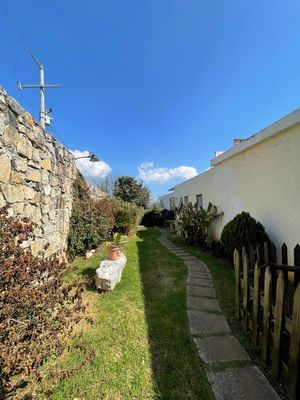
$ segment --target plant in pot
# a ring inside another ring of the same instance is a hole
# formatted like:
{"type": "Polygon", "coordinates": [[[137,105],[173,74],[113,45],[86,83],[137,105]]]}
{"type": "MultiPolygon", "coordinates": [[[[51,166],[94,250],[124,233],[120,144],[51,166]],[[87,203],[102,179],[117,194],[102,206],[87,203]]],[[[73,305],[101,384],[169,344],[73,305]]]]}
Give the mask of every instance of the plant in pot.
{"type": "Polygon", "coordinates": [[[107,242],[106,243],[108,254],[108,259],[111,260],[116,260],[120,258],[122,254],[123,248],[127,241],[127,237],[119,233],[115,233],[111,241],[107,242]]]}

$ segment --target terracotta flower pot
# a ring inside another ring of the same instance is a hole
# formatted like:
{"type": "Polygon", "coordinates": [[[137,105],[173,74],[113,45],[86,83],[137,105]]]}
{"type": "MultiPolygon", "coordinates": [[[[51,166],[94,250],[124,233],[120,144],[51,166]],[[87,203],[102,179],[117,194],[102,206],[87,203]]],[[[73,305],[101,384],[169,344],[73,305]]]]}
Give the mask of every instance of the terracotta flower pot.
{"type": "Polygon", "coordinates": [[[122,253],[122,249],[118,246],[108,245],[110,246],[107,246],[108,255],[108,259],[111,260],[116,260],[120,258],[122,253]]]}

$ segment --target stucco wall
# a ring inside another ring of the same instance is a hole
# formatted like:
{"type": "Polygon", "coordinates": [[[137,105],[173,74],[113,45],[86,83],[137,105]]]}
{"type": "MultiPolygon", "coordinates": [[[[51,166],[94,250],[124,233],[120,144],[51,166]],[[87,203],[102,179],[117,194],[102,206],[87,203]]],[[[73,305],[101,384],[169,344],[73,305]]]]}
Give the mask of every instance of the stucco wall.
{"type": "Polygon", "coordinates": [[[42,129],[38,123],[33,120],[30,114],[26,113],[17,102],[6,94],[4,90],[0,88],[0,207],[7,205],[9,214],[28,218],[36,224],[35,232],[36,240],[25,244],[36,254],[41,252],[47,256],[56,253],[63,253],[66,248],[66,243],[72,206],[72,185],[77,173],[73,155],[53,137],[42,129]]]}
{"type": "Polygon", "coordinates": [[[162,209],[170,209],[170,199],[174,197],[173,193],[169,193],[169,194],[162,196],[160,196],[160,205],[162,209]]]}
{"type": "Polygon", "coordinates": [[[214,238],[219,238],[224,225],[238,213],[242,211],[247,211],[264,225],[271,238],[278,248],[285,242],[289,249],[289,259],[292,263],[292,250],[300,240],[300,128],[300,124],[298,124],[261,142],[250,148],[227,159],[205,172],[176,186],[174,194],[178,202],[180,198],[189,195],[189,201],[195,203],[197,194],[203,194],[203,206],[207,207],[209,201],[216,205],[219,211],[224,211],[224,215],[218,222],[214,223],[211,233],[214,238]]]}

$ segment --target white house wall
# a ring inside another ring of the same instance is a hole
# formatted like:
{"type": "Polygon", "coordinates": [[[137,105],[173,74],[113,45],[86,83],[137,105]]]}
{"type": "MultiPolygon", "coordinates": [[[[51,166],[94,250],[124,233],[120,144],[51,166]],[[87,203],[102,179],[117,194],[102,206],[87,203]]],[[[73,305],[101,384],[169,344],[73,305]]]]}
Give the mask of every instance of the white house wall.
{"type": "Polygon", "coordinates": [[[264,225],[270,237],[279,249],[283,242],[287,244],[289,251],[289,261],[292,262],[292,250],[300,240],[300,124],[289,129],[255,145],[226,159],[205,172],[176,186],[173,196],[179,203],[180,198],[188,195],[189,202],[195,203],[197,194],[203,194],[203,205],[205,209],[210,201],[217,206],[219,211],[224,211],[224,216],[216,223],[211,231],[211,235],[216,239],[220,237],[224,225],[240,212],[247,211],[264,225]]]}
{"type": "Polygon", "coordinates": [[[169,193],[169,194],[162,196],[159,197],[160,203],[160,205],[162,209],[166,209],[170,210],[170,199],[174,197],[173,193],[169,193]]]}

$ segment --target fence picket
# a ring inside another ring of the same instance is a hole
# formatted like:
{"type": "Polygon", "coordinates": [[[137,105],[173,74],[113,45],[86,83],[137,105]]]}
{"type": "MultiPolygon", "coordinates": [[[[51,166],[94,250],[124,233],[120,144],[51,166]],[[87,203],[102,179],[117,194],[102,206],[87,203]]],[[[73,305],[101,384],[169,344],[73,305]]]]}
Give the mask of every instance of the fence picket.
{"type": "Polygon", "coordinates": [[[294,250],[294,265],[288,265],[288,249],[285,243],[281,248],[280,260],[277,261],[275,248],[269,247],[266,242],[263,247],[249,248],[248,255],[243,247],[242,252],[235,250],[234,255],[236,317],[240,319],[244,330],[251,332],[253,346],[261,345],[261,358],[266,365],[271,361],[272,374],[276,379],[280,378],[284,380],[290,400],[300,400],[299,384],[300,374],[300,248],[298,243],[294,250]],[[291,293],[288,281],[288,274],[294,272],[296,288],[293,300],[293,314],[291,319],[289,311],[290,297],[291,293]],[[272,281],[276,286],[276,299],[272,287],[272,281]],[[287,367],[286,353],[290,353],[287,367]],[[286,345],[290,346],[283,353],[283,349],[286,345]],[[283,339],[289,335],[289,342],[283,339]],[[263,317],[259,316],[262,309],[263,317]],[[253,285],[252,278],[253,271],[253,285]]]}
{"type": "Polygon", "coordinates": [[[254,346],[257,346],[258,342],[258,317],[259,313],[260,293],[260,270],[258,265],[258,261],[256,261],[254,269],[254,281],[253,302],[253,325],[252,338],[252,342],[254,346]]]}
{"type": "Polygon", "coordinates": [[[251,245],[250,247],[249,257],[250,259],[250,266],[252,269],[255,265],[255,258],[256,254],[255,250],[251,245]]]}
{"type": "Polygon", "coordinates": [[[244,310],[243,317],[243,327],[246,331],[247,330],[248,326],[248,313],[249,293],[249,259],[244,247],[243,247],[242,251],[242,255],[243,275],[243,312],[244,310]]]}
{"type": "Polygon", "coordinates": [[[240,254],[238,250],[236,249],[235,248],[234,255],[234,262],[235,282],[235,299],[236,313],[236,317],[239,321],[240,315],[240,254]]]}
{"type": "Polygon", "coordinates": [[[264,244],[264,264],[267,265],[268,265],[270,261],[269,260],[269,256],[268,245],[265,241],[264,244]]]}
{"type": "Polygon", "coordinates": [[[261,264],[261,256],[259,243],[256,248],[256,259],[258,263],[259,267],[261,264]]]}
{"type": "Polygon", "coordinates": [[[277,280],[276,291],[275,318],[274,327],[273,348],[272,353],[272,372],[276,380],[279,376],[280,356],[280,350],[282,333],[283,313],[284,307],[285,285],[285,273],[281,270],[279,273],[277,280]]]}
{"type": "MultiPolygon", "coordinates": [[[[294,266],[300,266],[300,248],[299,244],[297,244],[294,249],[294,266]]],[[[295,288],[297,287],[299,282],[300,282],[300,273],[298,272],[294,272],[294,282],[295,288]]]]}
{"type": "Polygon", "coordinates": [[[284,242],[281,248],[281,261],[283,265],[288,265],[288,258],[287,247],[285,243],[284,242]]]}
{"type": "Polygon", "coordinates": [[[298,284],[297,288],[294,295],[294,299],[293,314],[291,335],[290,344],[289,355],[288,378],[288,395],[291,400],[296,399],[297,386],[297,382],[299,363],[299,354],[300,332],[300,284],[298,284]]]}
{"type": "Polygon", "coordinates": [[[262,346],[262,358],[265,363],[267,363],[268,355],[269,330],[270,318],[271,299],[272,277],[271,270],[269,266],[267,266],[265,271],[264,288],[264,298],[263,309],[264,307],[263,316],[263,323],[262,346]]]}

